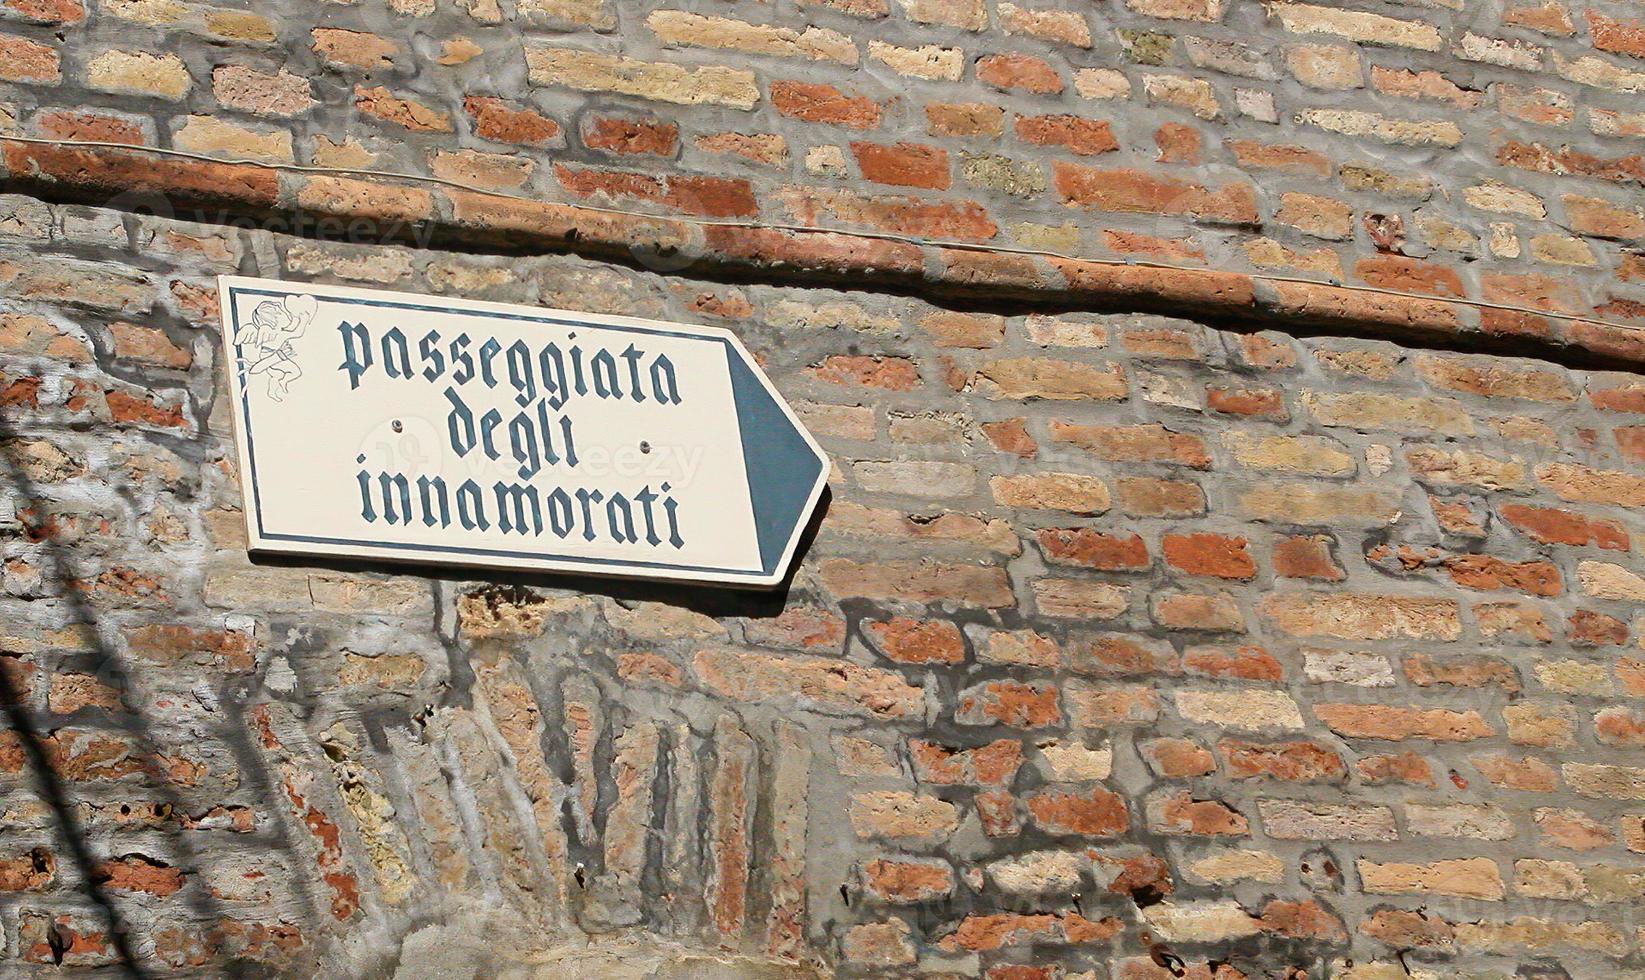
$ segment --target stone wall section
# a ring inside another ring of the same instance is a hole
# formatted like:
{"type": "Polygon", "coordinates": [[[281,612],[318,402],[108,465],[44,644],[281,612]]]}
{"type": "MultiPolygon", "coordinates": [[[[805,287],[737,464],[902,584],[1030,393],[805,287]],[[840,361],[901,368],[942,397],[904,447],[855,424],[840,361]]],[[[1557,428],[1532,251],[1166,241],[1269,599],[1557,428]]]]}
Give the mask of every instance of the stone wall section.
{"type": "Polygon", "coordinates": [[[660,941],[657,962],[732,969],[1040,976],[1272,975],[1285,969],[1390,977],[1403,961],[1434,976],[1555,963],[1588,977],[1636,962],[1645,878],[1645,661],[1637,617],[1645,576],[1633,548],[1644,496],[1641,377],[1359,341],[1224,332],[1162,316],[977,312],[873,294],[697,281],[561,257],[522,260],[308,240],[4,197],[0,393],[6,411],[3,665],[34,738],[5,740],[0,917],[9,963],[48,971],[108,963],[120,953],[84,884],[88,874],[127,925],[130,951],[156,969],[214,971],[227,961],[343,976],[388,970],[443,922],[525,932],[484,952],[660,941]],[[734,325],[833,456],[832,500],[788,591],[765,595],[499,575],[494,582],[392,569],[247,561],[208,276],[229,270],[415,289],[734,325]],[[26,750],[38,743],[86,853],[78,860],[26,750]]]}

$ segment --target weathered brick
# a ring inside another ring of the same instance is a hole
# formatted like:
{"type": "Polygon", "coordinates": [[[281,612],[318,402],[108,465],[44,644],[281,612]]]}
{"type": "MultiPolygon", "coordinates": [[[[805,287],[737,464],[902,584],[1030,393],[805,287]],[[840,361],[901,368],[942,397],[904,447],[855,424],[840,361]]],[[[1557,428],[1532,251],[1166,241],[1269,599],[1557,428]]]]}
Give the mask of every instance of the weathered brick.
{"type": "Polygon", "coordinates": [[[98,55],[86,67],[85,82],[88,87],[106,93],[141,96],[175,102],[181,101],[191,90],[193,82],[183,61],[174,54],[153,55],[142,52],[111,50],[98,55]]]}
{"type": "Polygon", "coordinates": [[[976,72],[978,79],[1005,91],[1016,90],[1032,94],[1056,94],[1064,89],[1063,77],[1052,65],[1040,58],[1020,53],[986,55],[977,61],[976,72]]]}
{"type": "Polygon", "coordinates": [[[1506,893],[1498,864],[1487,858],[1468,858],[1437,861],[1429,864],[1398,863],[1378,863],[1363,859],[1357,862],[1357,869],[1365,891],[1378,894],[1429,894],[1485,900],[1501,900],[1506,893]]]}
{"type": "Polygon", "coordinates": [[[1314,714],[1334,731],[1345,737],[1391,740],[1418,738],[1440,741],[1464,741],[1487,737],[1495,733],[1476,711],[1456,711],[1448,709],[1422,709],[1377,705],[1337,704],[1319,704],[1314,707],[1314,714]]]}
{"type": "Polygon", "coordinates": [[[1248,552],[1246,539],[1210,533],[1189,534],[1168,534],[1162,540],[1162,552],[1168,564],[1188,574],[1240,580],[1255,578],[1256,566],[1248,552]]]}
{"type": "Polygon", "coordinates": [[[1053,184],[1065,203],[1090,207],[1104,211],[1192,216],[1207,221],[1237,225],[1255,224],[1258,220],[1253,189],[1249,184],[1229,183],[1216,188],[1154,176],[1139,170],[1102,170],[1059,161],[1053,164],[1053,184]]]}
{"type": "Polygon", "coordinates": [[[750,702],[789,698],[817,709],[889,718],[905,717],[920,711],[923,700],[919,689],[906,684],[895,673],[871,668],[849,666],[844,669],[832,661],[810,657],[780,657],[747,652],[709,649],[698,652],[693,661],[694,670],[705,685],[729,697],[750,702]]]}
{"type": "Polygon", "coordinates": [[[226,107],[259,115],[290,118],[305,114],[316,104],[310,84],[306,79],[284,71],[271,74],[236,65],[226,65],[215,68],[212,75],[213,92],[218,103],[226,107]]]}
{"type": "Polygon", "coordinates": [[[1040,473],[991,477],[990,488],[996,502],[1009,507],[1059,510],[1086,516],[1103,513],[1112,505],[1107,485],[1097,477],[1073,473],[1040,473]]]}
{"type": "Polygon", "coordinates": [[[707,66],[693,69],[671,64],[640,61],[624,57],[558,48],[527,48],[526,57],[530,79],[535,85],[559,85],[587,92],[604,92],[684,105],[718,105],[736,109],[751,109],[761,98],[752,72],[727,67],[707,66]]]}
{"type": "Polygon", "coordinates": [[[888,658],[901,663],[958,663],[964,659],[964,644],[958,629],[951,623],[939,620],[921,621],[898,617],[888,621],[868,624],[868,631],[888,658]]]}
{"type": "Polygon", "coordinates": [[[1442,45],[1441,33],[1434,25],[1421,21],[1409,21],[1363,12],[1288,2],[1274,5],[1270,15],[1277,17],[1288,31],[1301,34],[1330,34],[1369,44],[1405,47],[1428,51],[1438,51],[1442,45]]]}

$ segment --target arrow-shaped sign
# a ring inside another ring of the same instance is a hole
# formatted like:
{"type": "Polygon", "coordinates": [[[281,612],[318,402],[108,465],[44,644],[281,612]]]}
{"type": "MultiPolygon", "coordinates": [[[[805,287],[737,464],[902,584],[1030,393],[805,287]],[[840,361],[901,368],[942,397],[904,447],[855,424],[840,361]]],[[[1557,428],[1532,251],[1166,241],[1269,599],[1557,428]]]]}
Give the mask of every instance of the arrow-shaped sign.
{"type": "Polygon", "coordinates": [[[802,531],[827,481],[827,458],[735,336],[723,329],[630,318],[301,283],[221,276],[224,334],[251,550],[769,586],[783,579],[802,531]]]}

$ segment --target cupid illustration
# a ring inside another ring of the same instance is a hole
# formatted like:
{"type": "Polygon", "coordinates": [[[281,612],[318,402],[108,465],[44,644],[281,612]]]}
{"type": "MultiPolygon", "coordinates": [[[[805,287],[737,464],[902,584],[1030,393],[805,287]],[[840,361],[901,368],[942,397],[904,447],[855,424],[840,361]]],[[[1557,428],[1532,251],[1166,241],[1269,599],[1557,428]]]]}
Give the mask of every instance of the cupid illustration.
{"type": "Polygon", "coordinates": [[[292,342],[304,334],[318,310],[317,298],[307,295],[292,295],[280,300],[267,300],[258,304],[254,310],[250,321],[241,327],[234,339],[239,355],[239,364],[247,376],[261,374],[268,374],[267,391],[270,400],[282,401],[290,386],[303,373],[296,362],[292,342]]]}

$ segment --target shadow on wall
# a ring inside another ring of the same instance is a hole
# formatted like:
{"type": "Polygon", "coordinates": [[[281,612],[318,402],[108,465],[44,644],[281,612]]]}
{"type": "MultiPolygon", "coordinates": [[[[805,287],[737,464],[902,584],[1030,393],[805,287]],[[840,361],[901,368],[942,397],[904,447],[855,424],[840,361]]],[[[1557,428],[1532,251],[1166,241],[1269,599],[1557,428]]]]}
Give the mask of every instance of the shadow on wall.
{"type": "MultiPolygon", "coordinates": [[[[160,962],[134,948],[133,937],[154,935],[152,924],[134,920],[151,913],[150,896],[177,894],[191,921],[169,922],[189,966],[219,970],[225,977],[243,974],[214,938],[225,921],[225,910],[201,874],[211,860],[198,852],[187,830],[195,811],[209,812],[221,801],[213,794],[189,802],[167,771],[167,750],[143,710],[142,696],[84,592],[67,550],[52,533],[57,523],[49,501],[33,483],[15,448],[19,434],[0,416],[0,483],[14,489],[18,513],[28,514],[43,595],[61,598],[68,623],[94,644],[89,651],[64,654],[18,670],[13,662],[0,663],[0,699],[7,727],[16,738],[21,766],[47,808],[59,855],[66,855],[85,906],[36,912],[20,929],[18,958],[43,965],[112,965],[135,977],[153,976],[160,962]],[[75,766],[104,762],[82,763],[81,754],[107,752],[122,760],[119,775],[142,772],[141,788],[160,797],[132,808],[127,797],[105,801],[97,789],[80,784],[75,766]],[[47,679],[68,676],[84,681],[96,695],[64,716],[35,706],[35,673],[47,679]],[[152,835],[130,844],[114,835],[129,833],[122,820],[166,834],[166,849],[155,847],[152,835]],[[152,856],[141,851],[167,849],[169,853],[152,856]]],[[[222,726],[211,735],[227,744],[241,762],[250,762],[254,753],[238,710],[229,710],[222,726]]],[[[280,823],[273,822],[267,831],[236,835],[237,845],[293,851],[280,823]]],[[[57,878],[56,856],[36,851],[32,856],[45,888],[57,878]]],[[[236,708],[232,676],[210,693],[219,707],[236,708]]],[[[250,781],[263,781],[259,764],[239,766],[250,781]]],[[[179,729],[179,740],[199,734],[179,729]]]]}

